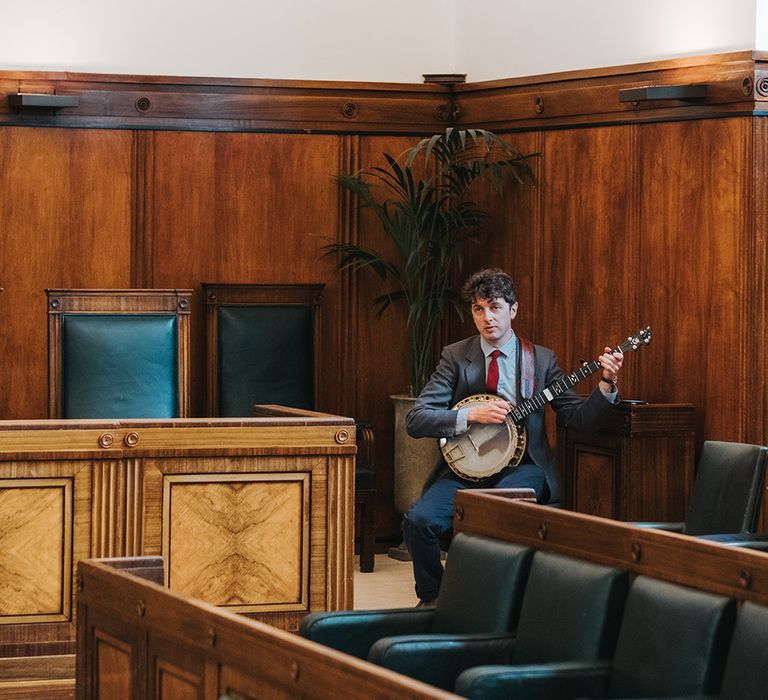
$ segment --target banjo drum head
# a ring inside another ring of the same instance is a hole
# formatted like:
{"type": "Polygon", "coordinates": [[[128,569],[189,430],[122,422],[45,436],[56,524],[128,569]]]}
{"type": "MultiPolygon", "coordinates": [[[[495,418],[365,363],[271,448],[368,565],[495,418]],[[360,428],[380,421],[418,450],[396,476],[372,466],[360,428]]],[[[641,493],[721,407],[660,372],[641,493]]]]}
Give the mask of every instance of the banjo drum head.
{"type": "MultiPolygon", "coordinates": [[[[442,451],[450,467],[461,476],[473,480],[479,479],[496,474],[508,464],[513,463],[517,452],[521,456],[525,446],[525,433],[519,429],[508,414],[503,424],[487,424],[473,423],[466,432],[451,439],[440,441],[442,451]]],[[[466,398],[455,405],[455,409],[470,408],[502,398],[491,394],[476,394],[466,398]]]]}

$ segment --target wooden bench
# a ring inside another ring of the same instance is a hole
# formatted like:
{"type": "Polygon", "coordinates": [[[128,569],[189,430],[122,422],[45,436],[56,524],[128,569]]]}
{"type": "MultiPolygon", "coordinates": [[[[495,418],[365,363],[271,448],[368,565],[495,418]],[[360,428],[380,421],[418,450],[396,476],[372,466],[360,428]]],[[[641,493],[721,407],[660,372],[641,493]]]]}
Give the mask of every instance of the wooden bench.
{"type": "Polygon", "coordinates": [[[162,581],[162,559],[142,556],[129,560],[88,560],[79,562],[77,580],[77,699],[117,700],[146,697],[171,699],[270,698],[448,699],[456,696],[270,626],[171,591],[136,574],[162,581]]]}

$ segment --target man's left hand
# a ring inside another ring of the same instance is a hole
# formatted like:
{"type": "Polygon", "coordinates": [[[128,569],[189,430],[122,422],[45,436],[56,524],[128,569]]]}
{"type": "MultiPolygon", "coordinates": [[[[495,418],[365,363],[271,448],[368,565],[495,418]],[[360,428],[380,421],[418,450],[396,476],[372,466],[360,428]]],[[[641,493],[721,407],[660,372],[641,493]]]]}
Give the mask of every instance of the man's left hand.
{"type": "Polygon", "coordinates": [[[618,374],[623,363],[623,353],[614,350],[610,347],[606,347],[603,354],[597,359],[603,369],[603,378],[610,382],[612,382],[618,374]]]}

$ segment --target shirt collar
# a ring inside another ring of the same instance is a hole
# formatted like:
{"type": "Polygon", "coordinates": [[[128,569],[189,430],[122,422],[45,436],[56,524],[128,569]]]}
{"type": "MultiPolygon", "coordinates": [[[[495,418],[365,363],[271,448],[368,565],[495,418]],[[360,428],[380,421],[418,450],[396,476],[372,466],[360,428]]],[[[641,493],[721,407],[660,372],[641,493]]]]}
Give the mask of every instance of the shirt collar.
{"type": "Polygon", "coordinates": [[[516,349],[517,339],[514,330],[510,339],[501,347],[497,348],[489,343],[481,336],[480,339],[481,348],[485,356],[488,357],[494,350],[499,349],[505,357],[509,357],[513,355],[516,349]]]}

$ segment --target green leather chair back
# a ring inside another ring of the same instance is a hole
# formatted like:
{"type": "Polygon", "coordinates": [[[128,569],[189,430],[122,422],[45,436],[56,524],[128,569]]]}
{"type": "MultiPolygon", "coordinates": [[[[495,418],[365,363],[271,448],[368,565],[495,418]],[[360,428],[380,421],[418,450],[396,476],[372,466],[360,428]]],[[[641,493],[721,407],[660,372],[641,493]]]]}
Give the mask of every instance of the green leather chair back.
{"type": "Polygon", "coordinates": [[[313,309],[311,305],[219,305],[218,310],[218,403],[220,416],[251,416],[254,404],[274,404],[311,410],[315,407],[314,384],[314,358],[313,309]]]}
{"type": "Polygon", "coordinates": [[[638,575],[631,586],[617,643],[607,697],[667,697],[714,694],[719,690],[726,657],[735,619],[735,600],[638,575]]]}
{"type": "Polygon", "coordinates": [[[564,661],[585,661],[611,657],[614,651],[628,589],[628,574],[620,570],[555,554],[538,551],[534,556],[522,604],[513,659],[514,664],[534,664],[564,661]]]}
{"type": "Polygon", "coordinates": [[[178,358],[177,317],[169,314],[83,314],[69,313],[62,315],[62,412],[63,418],[170,418],[178,416],[178,358]]]}

